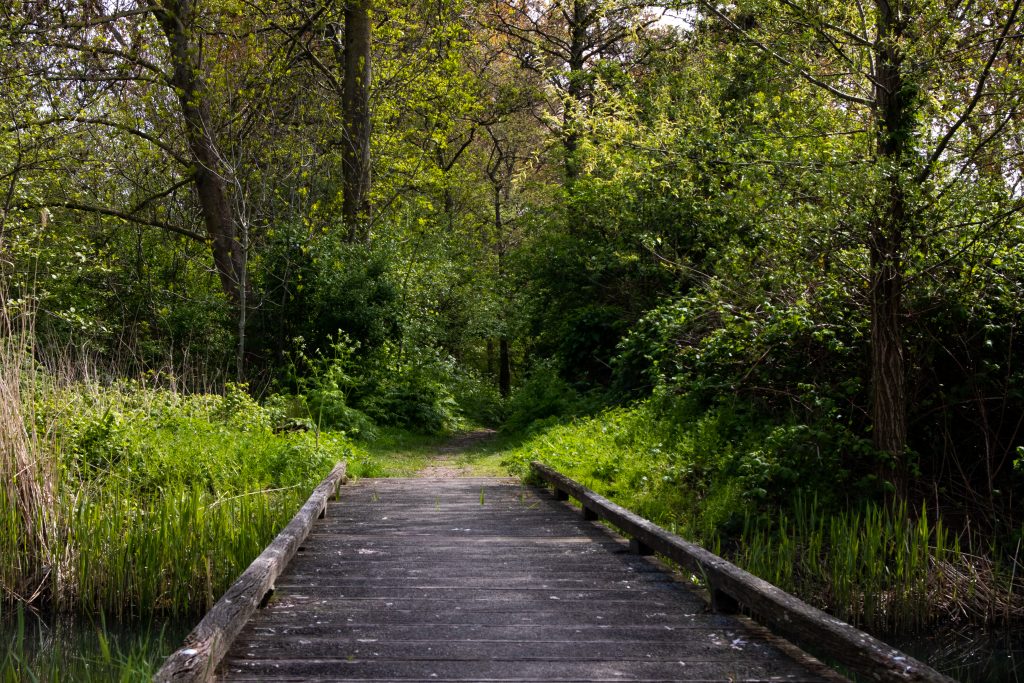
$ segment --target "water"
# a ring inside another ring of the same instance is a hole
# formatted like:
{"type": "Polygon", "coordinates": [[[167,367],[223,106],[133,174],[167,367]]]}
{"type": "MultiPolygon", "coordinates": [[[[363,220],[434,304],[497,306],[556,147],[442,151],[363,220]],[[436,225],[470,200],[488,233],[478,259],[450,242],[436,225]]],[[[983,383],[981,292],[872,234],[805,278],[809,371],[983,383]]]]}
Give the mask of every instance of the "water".
{"type": "Polygon", "coordinates": [[[920,660],[926,662],[937,670],[963,683],[1024,683],[1024,628],[989,630],[970,626],[953,629],[934,629],[925,634],[897,639],[884,639],[889,643],[920,660]]]}
{"type": "Polygon", "coordinates": [[[0,622],[0,681],[140,681],[149,680],[159,663],[180,644],[192,624],[145,623],[115,624],[99,621],[59,619],[52,620],[22,611],[0,622]]]}

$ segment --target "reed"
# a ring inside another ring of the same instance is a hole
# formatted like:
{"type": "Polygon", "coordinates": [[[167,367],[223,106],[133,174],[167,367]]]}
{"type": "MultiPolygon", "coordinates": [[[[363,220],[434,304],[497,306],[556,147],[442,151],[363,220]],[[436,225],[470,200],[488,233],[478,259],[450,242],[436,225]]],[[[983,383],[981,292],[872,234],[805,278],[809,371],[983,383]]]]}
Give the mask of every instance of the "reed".
{"type": "Polygon", "coordinates": [[[748,516],[736,550],[736,561],[751,572],[801,596],[841,618],[876,633],[899,634],[918,632],[932,624],[957,620],[977,624],[1007,624],[1024,618],[1024,605],[1016,572],[1001,570],[990,558],[964,551],[960,540],[923,506],[913,511],[904,503],[865,506],[861,509],[826,513],[814,499],[797,499],[791,511],[780,513],[774,524],[766,524],[761,517],[748,516]]]}
{"type": "Polygon", "coordinates": [[[26,392],[31,392],[34,368],[30,361],[32,337],[31,316],[27,314],[9,316],[5,298],[0,296],[0,427],[0,534],[0,557],[6,558],[0,565],[0,582],[5,598],[31,602],[44,594],[49,586],[60,579],[64,557],[55,505],[58,469],[52,453],[34,427],[31,399],[26,400],[26,392]]]}
{"type": "Polygon", "coordinates": [[[240,387],[229,387],[224,395],[191,395],[124,381],[104,386],[93,382],[67,381],[37,369],[31,361],[30,333],[3,336],[0,381],[0,619],[24,605],[51,613],[106,615],[118,621],[156,616],[189,618],[202,614],[287,522],[335,461],[354,455],[351,444],[339,434],[274,433],[272,415],[250,399],[240,387]]]}
{"type": "Polygon", "coordinates": [[[206,490],[190,487],[140,501],[108,491],[77,503],[70,538],[75,560],[70,579],[76,593],[71,597],[76,611],[93,614],[102,613],[123,621],[159,614],[166,617],[192,617],[204,613],[294,514],[309,492],[305,488],[256,493],[219,501],[206,490]]]}

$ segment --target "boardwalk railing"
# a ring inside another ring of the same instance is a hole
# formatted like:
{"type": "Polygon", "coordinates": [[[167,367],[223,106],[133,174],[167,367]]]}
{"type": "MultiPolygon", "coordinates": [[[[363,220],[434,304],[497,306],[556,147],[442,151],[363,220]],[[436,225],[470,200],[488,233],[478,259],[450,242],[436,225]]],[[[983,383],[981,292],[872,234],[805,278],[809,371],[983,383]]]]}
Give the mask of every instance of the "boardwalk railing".
{"type": "Polygon", "coordinates": [[[672,560],[706,581],[711,591],[713,609],[733,612],[740,607],[747,609],[778,634],[820,656],[831,658],[857,674],[877,681],[914,681],[941,683],[954,683],[952,679],[862,631],[813,607],[775,586],[745,571],[701,547],[683,539],[599,495],[542,463],[532,462],[532,471],[542,480],[553,486],[556,498],[564,500],[571,497],[580,502],[584,518],[606,520],[631,537],[631,551],[641,554],[656,553],[672,560]]]}
{"type": "Polygon", "coordinates": [[[307,536],[314,522],[324,515],[328,501],[346,477],[346,463],[342,462],[336,465],[332,471],[318,486],[304,505],[267,548],[254,560],[186,638],[183,646],[170,655],[153,678],[158,683],[211,680],[217,667],[243,626],[272,591],[275,581],[293,557],[307,536]]]}

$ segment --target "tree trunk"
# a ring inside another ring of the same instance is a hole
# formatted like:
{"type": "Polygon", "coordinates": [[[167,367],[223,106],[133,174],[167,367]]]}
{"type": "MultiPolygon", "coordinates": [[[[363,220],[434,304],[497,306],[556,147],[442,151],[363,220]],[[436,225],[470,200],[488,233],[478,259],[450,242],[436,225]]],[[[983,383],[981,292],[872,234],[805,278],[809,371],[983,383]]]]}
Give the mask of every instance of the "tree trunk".
{"type": "Polygon", "coordinates": [[[193,40],[192,31],[195,20],[195,0],[165,0],[161,5],[154,8],[153,12],[168,41],[172,66],[171,84],[176,90],[185,127],[186,143],[195,163],[194,184],[222,289],[229,300],[237,306],[241,301],[241,290],[244,280],[245,258],[236,234],[237,230],[217,149],[210,132],[212,128],[205,83],[200,73],[199,47],[193,40]]]}
{"type": "Polygon", "coordinates": [[[371,122],[369,99],[371,76],[371,22],[369,0],[353,0],[345,8],[343,105],[344,128],[346,135],[344,161],[343,214],[350,241],[369,241],[368,223],[371,209],[369,199],[369,192],[371,177],[370,160],[370,144],[371,122]]]}
{"type": "Polygon", "coordinates": [[[872,223],[869,236],[870,264],[871,370],[873,441],[876,448],[893,456],[888,473],[901,479],[902,459],[907,443],[907,386],[905,352],[903,340],[904,254],[909,235],[909,226],[905,185],[910,142],[914,133],[913,98],[904,79],[900,42],[906,21],[894,14],[888,0],[876,0],[878,40],[876,48],[875,94],[876,151],[887,187],[872,223]]]}
{"type": "Polygon", "coordinates": [[[502,397],[508,397],[511,392],[511,363],[509,345],[509,341],[506,336],[502,336],[499,341],[499,379],[498,377],[499,392],[502,397]]]}
{"type": "Polygon", "coordinates": [[[579,150],[581,137],[579,129],[579,121],[585,90],[584,78],[586,78],[585,65],[585,53],[587,45],[587,34],[588,8],[585,0],[573,0],[568,61],[569,70],[566,97],[563,114],[563,146],[565,157],[565,174],[566,186],[570,188],[580,175],[579,150]]]}

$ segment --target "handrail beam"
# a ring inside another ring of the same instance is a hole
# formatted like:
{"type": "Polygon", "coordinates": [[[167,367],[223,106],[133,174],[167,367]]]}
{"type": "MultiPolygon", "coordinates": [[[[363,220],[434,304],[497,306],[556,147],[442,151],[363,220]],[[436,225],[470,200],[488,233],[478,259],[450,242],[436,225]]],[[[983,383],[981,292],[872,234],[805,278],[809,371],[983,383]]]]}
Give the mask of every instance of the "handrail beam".
{"type": "Polygon", "coordinates": [[[843,665],[851,671],[873,680],[937,683],[955,683],[952,679],[864,632],[808,604],[768,582],[755,576],[696,544],[687,541],[605,498],[544,464],[534,461],[531,465],[533,473],[560,492],[576,499],[589,514],[609,522],[632,538],[631,545],[638,552],[655,552],[679,564],[695,575],[703,577],[710,587],[714,604],[736,603],[746,608],[777,633],[843,665]]]}

